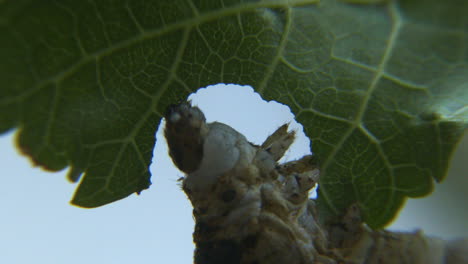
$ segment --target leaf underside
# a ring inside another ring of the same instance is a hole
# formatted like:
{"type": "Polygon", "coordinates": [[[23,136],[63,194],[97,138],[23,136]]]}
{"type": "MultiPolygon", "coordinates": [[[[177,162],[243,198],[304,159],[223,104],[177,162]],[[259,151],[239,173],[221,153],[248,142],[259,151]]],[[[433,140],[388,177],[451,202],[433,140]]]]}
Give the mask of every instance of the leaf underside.
{"type": "Polygon", "coordinates": [[[394,217],[406,198],[423,196],[431,192],[434,180],[441,181],[446,173],[451,154],[467,126],[468,112],[468,0],[446,0],[369,1],[377,4],[356,4],[332,0],[289,0],[249,1],[234,0],[72,1],[0,1],[0,133],[18,127],[18,147],[41,167],[54,171],[70,167],[69,178],[75,180],[85,173],[71,203],[85,207],[98,207],[150,187],[149,168],[158,124],[167,106],[184,99],[199,88],[218,83],[233,83],[250,85],[267,100],[276,100],[289,106],[313,143],[313,151],[321,163],[321,178],[318,202],[323,214],[340,215],[350,204],[359,203],[364,213],[366,222],[372,227],[382,227],[394,217]]]}

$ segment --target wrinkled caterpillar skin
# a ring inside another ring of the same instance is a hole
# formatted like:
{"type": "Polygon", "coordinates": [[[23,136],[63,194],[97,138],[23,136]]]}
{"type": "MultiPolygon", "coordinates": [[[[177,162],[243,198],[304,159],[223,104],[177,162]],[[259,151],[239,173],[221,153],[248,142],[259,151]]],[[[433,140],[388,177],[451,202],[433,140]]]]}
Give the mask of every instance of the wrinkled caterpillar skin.
{"type": "Polygon", "coordinates": [[[177,167],[187,174],[182,180],[182,188],[192,203],[195,222],[194,241],[196,245],[194,260],[195,264],[267,264],[278,263],[282,264],[343,263],[406,263],[410,264],[443,263],[468,263],[467,240],[448,242],[442,240],[426,237],[419,232],[413,233],[400,233],[370,230],[362,222],[358,205],[351,206],[346,214],[334,222],[322,226],[316,221],[317,217],[314,200],[309,199],[309,192],[318,180],[318,162],[314,156],[306,156],[301,159],[283,164],[277,163],[294,140],[294,132],[287,132],[288,125],[283,125],[259,146],[252,144],[241,134],[227,125],[216,122],[207,124],[201,110],[186,103],[170,107],[167,113],[165,135],[168,141],[169,153],[177,167]]]}
{"type": "MultiPolygon", "coordinates": [[[[204,124],[205,116],[190,114],[199,112],[198,108],[188,108],[186,103],[178,107],[172,107],[167,117],[166,136],[172,158],[176,164],[190,164],[195,170],[187,170],[187,166],[178,167],[187,174],[182,183],[183,189],[191,201],[194,208],[193,212],[196,222],[194,241],[197,245],[195,255],[196,262],[205,264],[214,263],[312,263],[316,254],[307,231],[300,225],[298,219],[306,212],[309,190],[315,185],[316,173],[302,169],[301,173],[286,178],[278,173],[277,162],[293,142],[295,133],[287,132],[287,126],[283,126],[264,142],[261,147],[249,143],[245,137],[227,125],[219,123],[204,124]],[[187,133],[173,128],[191,126],[186,124],[197,124],[187,133]],[[204,135],[204,139],[197,139],[192,136],[206,127],[208,132],[198,133],[204,135]],[[202,141],[203,149],[198,151],[192,151],[198,147],[202,141]],[[200,160],[197,153],[203,153],[204,157],[200,160]],[[177,157],[183,157],[190,161],[182,161],[177,157]],[[171,135],[176,131],[182,134],[171,135]],[[187,120],[188,115],[193,120],[187,120]]],[[[290,172],[295,170],[288,165],[290,172]]]]}

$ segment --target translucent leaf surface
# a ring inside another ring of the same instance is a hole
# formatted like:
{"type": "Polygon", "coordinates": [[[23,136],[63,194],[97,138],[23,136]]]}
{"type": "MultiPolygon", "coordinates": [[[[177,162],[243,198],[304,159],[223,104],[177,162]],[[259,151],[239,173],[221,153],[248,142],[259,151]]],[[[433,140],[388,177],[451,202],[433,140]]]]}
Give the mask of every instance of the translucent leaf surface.
{"type": "Polygon", "coordinates": [[[149,167],[157,124],[168,105],[184,99],[198,88],[221,82],[252,85],[266,100],[275,100],[289,105],[313,142],[313,151],[322,162],[319,204],[323,213],[337,214],[356,201],[363,209],[367,223],[373,227],[381,227],[392,219],[406,198],[426,195],[433,189],[433,182],[444,178],[452,152],[468,123],[468,2],[463,0],[349,1],[322,0],[319,4],[313,0],[231,0],[77,1],[69,0],[24,1],[0,1],[0,133],[18,127],[18,146],[38,165],[54,171],[70,166],[69,178],[76,179],[85,174],[71,203],[86,207],[96,207],[141,191],[150,185],[149,167]]]}

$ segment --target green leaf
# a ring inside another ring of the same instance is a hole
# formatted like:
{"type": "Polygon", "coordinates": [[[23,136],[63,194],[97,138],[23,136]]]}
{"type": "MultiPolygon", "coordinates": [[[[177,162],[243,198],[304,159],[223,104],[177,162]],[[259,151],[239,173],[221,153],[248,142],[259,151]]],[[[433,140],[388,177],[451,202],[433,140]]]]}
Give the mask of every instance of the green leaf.
{"type": "Polygon", "coordinates": [[[463,0],[349,1],[322,0],[318,5],[315,0],[270,0],[260,1],[222,0],[84,1],[64,0],[24,1],[0,1],[0,133],[18,127],[18,144],[21,150],[43,168],[55,171],[71,166],[69,177],[75,180],[85,173],[71,203],[85,207],[97,207],[150,187],[149,165],[151,161],[155,130],[167,106],[185,98],[200,87],[222,82],[252,85],[266,100],[275,100],[289,105],[313,142],[313,151],[321,161],[321,178],[318,202],[323,214],[341,214],[352,202],[360,205],[370,226],[381,227],[392,219],[407,197],[418,197],[430,193],[434,182],[444,178],[451,155],[468,122],[468,19],[468,2],[463,0]]]}

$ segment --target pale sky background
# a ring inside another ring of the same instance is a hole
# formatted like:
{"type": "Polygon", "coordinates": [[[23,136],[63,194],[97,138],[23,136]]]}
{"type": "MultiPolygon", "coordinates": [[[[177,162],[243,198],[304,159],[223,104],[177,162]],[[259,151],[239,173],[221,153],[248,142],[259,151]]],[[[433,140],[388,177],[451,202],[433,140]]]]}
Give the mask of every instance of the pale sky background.
{"type": "MultiPolygon", "coordinates": [[[[0,177],[0,263],[16,264],[43,263],[51,264],[154,263],[170,263],[181,264],[192,263],[193,247],[192,241],[193,223],[190,203],[178,186],[177,179],[183,175],[171,164],[161,132],[158,132],[153,164],[151,168],[153,185],[139,196],[133,195],[120,201],[95,209],[85,209],[74,207],[68,203],[76,186],[65,179],[66,171],[51,173],[31,167],[31,163],[14,148],[14,131],[0,137],[0,166],[2,170],[0,177]]],[[[428,198],[409,201],[397,220],[390,228],[396,230],[414,230],[421,227],[428,234],[449,238],[468,236],[468,209],[466,203],[468,184],[468,137],[466,137],[454,160],[459,171],[451,174],[443,184],[436,186],[436,192],[428,198]]],[[[191,96],[192,101],[204,111],[208,121],[220,121],[228,124],[247,136],[251,142],[260,143],[280,125],[294,119],[286,106],[264,101],[248,87],[219,87],[199,90],[197,94],[191,96]]],[[[308,140],[303,135],[285,157],[289,160],[299,158],[308,152],[308,140]]],[[[293,124],[292,128],[302,132],[300,125],[293,124]]]]}

